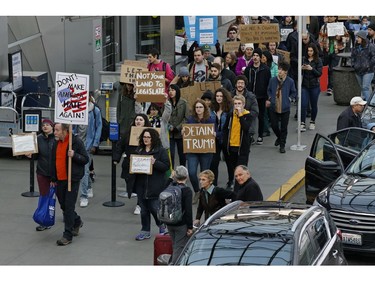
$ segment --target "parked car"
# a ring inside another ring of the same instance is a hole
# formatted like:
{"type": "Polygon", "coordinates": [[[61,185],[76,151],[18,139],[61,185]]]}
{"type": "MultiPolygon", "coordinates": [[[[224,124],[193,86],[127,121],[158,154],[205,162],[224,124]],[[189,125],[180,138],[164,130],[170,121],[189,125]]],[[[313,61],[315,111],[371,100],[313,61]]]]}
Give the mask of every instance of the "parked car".
{"type": "MultiPolygon", "coordinates": [[[[317,134],[313,145],[312,152],[306,162],[306,179],[309,186],[306,187],[306,191],[320,182],[321,186],[326,185],[316,198],[314,204],[326,207],[335,223],[342,233],[344,250],[353,252],[375,254],[375,141],[372,140],[374,136],[368,132],[360,131],[356,133],[367,133],[361,137],[363,141],[361,146],[356,146],[357,150],[364,146],[345,169],[341,155],[338,150],[347,151],[352,151],[356,150],[348,147],[344,148],[339,144],[326,137],[317,134]]],[[[320,188],[316,186],[316,191],[320,188]]]]}
{"type": "Polygon", "coordinates": [[[337,131],[327,136],[324,136],[318,133],[316,135],[311,148],[310,153],[305,162],[305,182],[306,204],[312,204],[319,193],[325,188],[330,185],[340,176],[353,160],[375,137],[375,132],[370,130],[352,127],[337,131]]]}
{"type": "Polygon", "coordinates": [[[193,235],[189,240],[177,261],[174,265],[343,265],[347,264],[343,251],[340,232],[326,210],[320,206],[310,206],[303,204],[276,202],[249,202],[235,201],[222,208],[206,220],[193,235]]]}

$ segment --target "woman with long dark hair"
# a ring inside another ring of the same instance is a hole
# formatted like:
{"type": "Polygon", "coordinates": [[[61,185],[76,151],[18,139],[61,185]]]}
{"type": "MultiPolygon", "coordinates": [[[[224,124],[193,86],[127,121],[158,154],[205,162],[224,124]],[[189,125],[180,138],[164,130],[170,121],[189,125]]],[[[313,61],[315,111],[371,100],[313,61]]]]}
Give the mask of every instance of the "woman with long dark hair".
{"type": "MultiPolygon", "coordinates": [[[[227,116],[230,111],[232,107],[232,101],[231,94],[224,88],[220,88],[215,91],[213,100],[211,106],[211,108],[215,115],[216,125],[216,152],[213,157],[211,164],[210,169],[215,175],[214,181],[214,185],[217,185],[218,179],[218,169],[220,162],[221,157],[221,153],[223,150],[227,168],[228,176],[229,178],[229,173],[231,172],[228,168],[228,159],[225,149],[224,151],[222,146],[223,142],[223,129],[227,116]]],[[[232,181],[228,178],[227,186],[231,185],[232,181]]]]}
{"type": "Polygon", "coordinates": [[[311,118],[309,128],[311,130],[315,130],[315,121],[317,116],[318,110],[318,102],[320,91],[320,81],[319,79],[322,74],[322,69],[323,65],[321,59],[319,58],[319,54],[317,46],[313,43],[310,43],[307,47],[307,57],[303,57],[302,74],[302,83],[301,116],[301,131],[306,131],[306,114],[308,103],[310,101],[311,111],[311,118]]]}

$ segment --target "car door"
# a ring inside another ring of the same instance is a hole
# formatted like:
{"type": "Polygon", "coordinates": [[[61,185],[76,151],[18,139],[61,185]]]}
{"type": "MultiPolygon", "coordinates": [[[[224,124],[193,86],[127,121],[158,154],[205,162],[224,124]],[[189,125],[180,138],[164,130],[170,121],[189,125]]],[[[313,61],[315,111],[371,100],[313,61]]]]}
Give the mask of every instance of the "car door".
{"type": "Polygon", "coordinates": [[[305,181],[306,201],[308,204],[312,204],[315,198],[319,193],[323,189],[335,180],[343,173],[344,169],[343,165],[335,144],[331,140],[324,136],[317,133],[311,148],[310,153],[305,162],[305,181]]]}

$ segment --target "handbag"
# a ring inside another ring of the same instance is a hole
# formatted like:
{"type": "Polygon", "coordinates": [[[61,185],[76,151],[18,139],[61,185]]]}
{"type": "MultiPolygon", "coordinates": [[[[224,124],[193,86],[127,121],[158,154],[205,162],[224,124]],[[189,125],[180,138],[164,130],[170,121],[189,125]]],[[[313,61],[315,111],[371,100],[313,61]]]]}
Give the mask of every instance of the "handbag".
{"type": "Polygon", "coordinates": [[[55,223],[55,207],[56,201],[55,188],[54,186],[50,186],[49,193],[48,195],[44,195],[39,197],[38,205],[36,210],[35,211],[33,216],[33,220],[40,225],[45,226],[53,226],[55,223]]]}

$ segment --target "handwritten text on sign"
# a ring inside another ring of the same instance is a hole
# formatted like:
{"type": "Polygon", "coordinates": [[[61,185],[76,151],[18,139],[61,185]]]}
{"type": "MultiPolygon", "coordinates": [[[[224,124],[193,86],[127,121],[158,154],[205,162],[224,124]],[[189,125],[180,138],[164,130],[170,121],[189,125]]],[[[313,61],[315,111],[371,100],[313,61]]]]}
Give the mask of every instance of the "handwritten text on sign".
{"type": "Polygon", "coordinates": [[[248,25],[240,25],[241,42],[246,43],[253,43],[274,42],[279,42],[280,40],[279,25],[277,24],[252,24],[248,25]]]}
{"type": "Polygon", "coordinates": [[[135,84],[136,74],[137,73],[143,71],[147,71],[147,62],[145,61],[137,61],[125,60],[123,64],[121,66],[121,71],[120,82],[132,84],[135,84]]]}
{"type": "Polygon", "coordinates": [[[214,132],[215,132],[214,124],[184,124],[183,127],[183,153],[214,153],[216,150],[216,145],[214,132]]]}
{"type": "Polygon", "coordinates": [[[130,157],[130,168],[129,173],[132,174],[152,174],[152,165],[151,160],[152,156],[138,155],[131,154],[130,157]]]}
{"type": "Polygon", "coordinates": [[[89,75],[78,74],[72,73],[66,73],[56,72],[55,99],[55,122],[59,122],[66,123],[86,125],[88,124],[88,102],[89,96],[88,92],[89,86],[89,75]]]}
{"type": "Polygon", "coordinates": [[[142,72],[144,71],[136,73],[135,87],[137,96],[137,102],[143,102],[147,101],[152,102],[165,102],[164,90],[165,92],[165,72],[161,71],[151,72],[142,72]]]}

